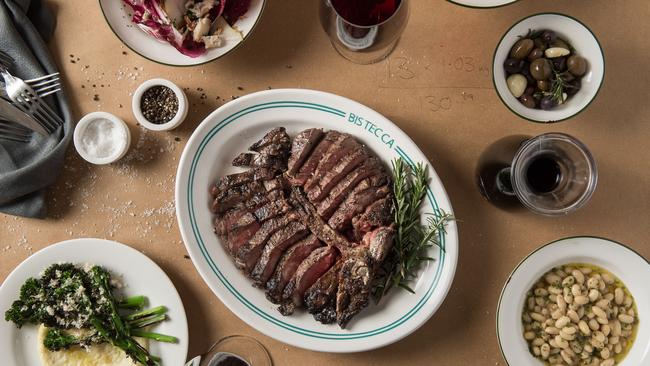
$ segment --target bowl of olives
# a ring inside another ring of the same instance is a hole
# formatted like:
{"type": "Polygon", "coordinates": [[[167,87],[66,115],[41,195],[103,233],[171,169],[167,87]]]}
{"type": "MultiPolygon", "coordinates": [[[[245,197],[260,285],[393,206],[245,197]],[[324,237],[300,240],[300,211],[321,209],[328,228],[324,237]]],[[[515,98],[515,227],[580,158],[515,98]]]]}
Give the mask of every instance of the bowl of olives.
{"type": "Polygon", "coordinates": [[[493,81],[499,97],[510,110],[521,117],[531,121],[549,123],[565,120],[581,112],[594,100],[603,82],[605,65],[603,51],[598,41],[589,28],[575,18],[555,13],[541,13],[524,18],[509,29],[502,38],[495,51],[493,62],[493,81]]]}

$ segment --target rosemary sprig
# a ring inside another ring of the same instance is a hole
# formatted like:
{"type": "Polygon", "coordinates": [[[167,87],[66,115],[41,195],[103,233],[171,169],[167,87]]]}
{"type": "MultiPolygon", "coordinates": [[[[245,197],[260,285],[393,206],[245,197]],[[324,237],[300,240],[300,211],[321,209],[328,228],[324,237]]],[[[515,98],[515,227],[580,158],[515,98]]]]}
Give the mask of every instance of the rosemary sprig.
{"type": "Polygon", "coordinates": [[[566,79],[573,77],[568,71],[561,72],[558,70],[551,64],[553,75],[551,79],[551,90],[547,92],[542,92],[536,93],[535,97],[539,99],[545,96],[550,96],[553,101],[558,104],[561,104],[565,101],[564,94],[568,88],[569,89],[576,88],[576,86],[570,84],[566,79]]]}
{"type": "Polygon", "coordinates": [[[433,246],[440,246],[438,239],[440,233],[444,233],[447,221],[454,220],[453,215],[440,210],[427,214],[426,226],[421,223],[420,207],[425,196],[429,181],[426,166],[420,163],[412,167],[400,158],[392,162],[395,209],[394,213],[396,228],[395,240],[391,250],[383,264],[374,284],[372,293],[376,303],[394,287],[399,287],[413,293],[413,289],[409,286],[409,282],[417,277],[417,273],[420,263],[434,259],[426,255],[427,249],[433,246]]]}

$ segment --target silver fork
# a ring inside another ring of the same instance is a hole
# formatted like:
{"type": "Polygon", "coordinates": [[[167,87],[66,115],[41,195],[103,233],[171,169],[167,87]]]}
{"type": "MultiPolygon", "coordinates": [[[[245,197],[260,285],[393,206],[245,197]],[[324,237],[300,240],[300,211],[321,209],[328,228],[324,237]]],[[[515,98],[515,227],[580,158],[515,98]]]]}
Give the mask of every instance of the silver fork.
{"type": "Polygon", "coordinates": [[[43,101],[32,87],[21,79],[14,77],[5,70],[0,70],[0,73],[5,81],[5,85],[8,96],[16,105],[20,109],[24,112],[29,114],[39,121],[48,132],[52,133],[56,128],[64,123],[62,119],[51,109],[48,104],[43,101]]]}
{"type": "Polygon", "coordinates": [[[24,143],[29,141],[31,137],[31,131],[21,126],[14,123],[8,121],[0,120],[0,139],[3,139],[16,142],[20,142],[24,143]]]}
{"type": "MultiPolygon", "coordinates": [[[[36,78],[27,80],[24,81],[31,86],[37,93],[39,97],[44,98],[44,97],[57,92],[61,90],[60,77],[59,79],[60,74],[57,72],[36,78]]],[[[15,62],[11,56],[0,50],[0,70],[3,69],[8,73],[10,68],[15,62]]]]}

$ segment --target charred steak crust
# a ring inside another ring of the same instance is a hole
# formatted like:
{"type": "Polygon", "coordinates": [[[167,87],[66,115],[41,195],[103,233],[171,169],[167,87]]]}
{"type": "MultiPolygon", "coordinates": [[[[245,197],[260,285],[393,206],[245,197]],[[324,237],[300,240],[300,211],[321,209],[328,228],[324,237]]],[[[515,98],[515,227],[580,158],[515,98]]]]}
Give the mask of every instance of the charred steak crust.
{"type": "Polygon", "coordinates": [[[253,280],[254,286],[265,288],[267,300],[280,305],[278,309],[284,316],[293,313],[296,308],[303,307],[318,321],[326,324],[336,322],[341,327],[347,326],[350,320],[367,306],[373,279],[392,245],[393,237],[393,200],[390,177],[384,166],[372,152],[352,136],[338,131],[313,128],[302,131],[292,140],[282,126],[269,131],[258,141],[233,159],[233,166],[249,168],[243,172],[227,175],[217,180],[210,188],[215,233],[219,236],[238,267],[253,280]]]}

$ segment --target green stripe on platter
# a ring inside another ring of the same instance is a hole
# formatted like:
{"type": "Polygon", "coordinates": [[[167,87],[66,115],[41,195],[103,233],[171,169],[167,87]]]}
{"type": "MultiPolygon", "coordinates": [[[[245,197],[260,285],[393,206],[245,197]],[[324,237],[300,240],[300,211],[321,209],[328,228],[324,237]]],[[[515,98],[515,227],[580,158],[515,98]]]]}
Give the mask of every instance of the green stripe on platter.
{"type": "MultiPolygon", "coordinates": [[[[346,113],[341,110],[320,104],[296,101],[279,101],[259,104],[248,107],[232,114],[225,118],[212,128],[201,142],[193,158],[189,174],[187,199],[190,210],[190,221],[194,235],[203,256],[215,275],[219,278],[220,282],[243,304],[253,312],[277,326],[302,335],[317,338],[333,340],[342,340],[368,337],[386,332],[399,326],[417,313],[431,296],[439,281],[445,259],[444,244],[444,235],[440,235],[441,248],[439,249],[440,263],[437,267],[434,279],[425,294],[415,306],[399,319],[388,325],[369,331],[358,333],[329,333],[312,331],[286,323],[264,312],[249,301],[236,290],[225,277],[208,253],[197,226],[193,200],[193,183],[197,165],[201,155],[209,142],[222,129],[239,118],[248,114],[268,109],[281,108],[295,108],[310,109],[345,117],[346,113]]],[[[438,205],[429,187],[427,194],[430,204],[437,210],[438,205]]],[[[413,166],[413,160],[397,146],[396,148],[397,153],[413,166]]]]}

